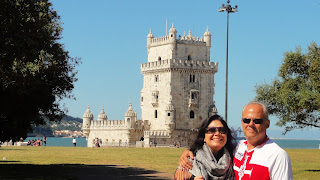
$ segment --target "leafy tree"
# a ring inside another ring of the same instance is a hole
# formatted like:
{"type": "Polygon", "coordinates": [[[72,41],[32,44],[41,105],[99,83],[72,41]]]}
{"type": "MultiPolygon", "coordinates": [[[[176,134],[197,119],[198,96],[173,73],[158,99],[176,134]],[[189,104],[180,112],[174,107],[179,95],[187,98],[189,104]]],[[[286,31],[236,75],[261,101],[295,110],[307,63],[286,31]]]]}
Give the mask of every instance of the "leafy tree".
{"type": "Polygon", "coordinates": [[[277,125],[285,128],[284,134],[293,129],[301,129],[313,127],[320,128],[320,47],[313,41],[308,47],[308,51],[303,54],[301,47],[297,47],[294,52],[290,51],[285,53],[283,63],[279,69],[278,76],[271,84],[261,84],[256,87],[256,95],[255,100],[263,102],[268,106],[269,113],[278,117],[279,119],[277,125]]]}
{"type": "Polygon", "coordinates": [[[75,66],[79,63],[80,59],[70,57],[68,53],[60,42],[62,29],[59,15],[53,8],[51,3],[47,0],[0,0],[0,97],[1,101],[0,110],[0,142],[11,139],[15,140],[26,137],[27,132],[32,131],[32,124],[39,125],[44,124],[44,118],[48,118],[51,121],[60,120],[67,110],[58,104],[64,98],[74,98],[71,92],[74,87],[73,83],[77,80],[75,66]]]}

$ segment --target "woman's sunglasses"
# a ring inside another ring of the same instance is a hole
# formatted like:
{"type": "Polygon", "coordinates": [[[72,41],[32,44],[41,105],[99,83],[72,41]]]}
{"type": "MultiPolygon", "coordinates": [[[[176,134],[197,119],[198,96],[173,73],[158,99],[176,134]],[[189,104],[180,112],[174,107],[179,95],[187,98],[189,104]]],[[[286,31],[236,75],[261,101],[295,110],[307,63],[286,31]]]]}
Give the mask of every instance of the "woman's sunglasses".
{"type": "Polygon", "coordinates": [[[226,134],[227,133],[227,129],[224,127],[209,127],[206,129],[206,133],[209,134],[213,134],[217,132],[217,131],[221,133],[222,134],[226,134]]]}
{"type": "MultiPolygon", "coordinates": [[[[257,124],[261,124],[263,121],[263,119],[252,119],[253,123],[257,124]]],[[[251,119],[249,118],[242,118],[242,120],[245,124],[249,124],[251,121],[251,119]]]]}

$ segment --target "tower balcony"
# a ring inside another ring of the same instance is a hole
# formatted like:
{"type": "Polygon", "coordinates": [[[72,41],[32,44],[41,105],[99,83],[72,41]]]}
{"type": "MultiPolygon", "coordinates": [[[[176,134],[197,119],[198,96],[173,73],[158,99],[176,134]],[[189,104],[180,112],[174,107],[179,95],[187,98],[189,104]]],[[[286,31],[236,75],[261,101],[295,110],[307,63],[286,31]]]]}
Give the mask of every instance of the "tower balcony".
{"type": "Polygon", "coordinates": [[[196,99],[189,99],[189,103],[188,104],[189,108],[192,107],[198,107],[198,100],[196,99]]]}

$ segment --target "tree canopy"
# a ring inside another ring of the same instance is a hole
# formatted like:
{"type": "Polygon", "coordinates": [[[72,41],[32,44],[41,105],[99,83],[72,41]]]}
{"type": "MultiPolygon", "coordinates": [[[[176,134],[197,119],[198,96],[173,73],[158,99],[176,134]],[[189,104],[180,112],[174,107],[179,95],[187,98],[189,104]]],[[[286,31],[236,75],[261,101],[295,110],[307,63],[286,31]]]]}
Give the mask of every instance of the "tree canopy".
{"type": "Polygon", "coordinates": [[[72,92],[76,78],[76,72],[75,67],[79,63],[79,59],[70,57],[68,52],[64,48],[60,41],[62,30],[60,17],[54,9],[52,4],[47,0],[0,0],[0,7],[0,97],[1,101],[0,112],[0,142],[11,139],[15,140],[26,137],[27,132],[32,132],[32,125],[39,125],[44,124],[45,117],[51,121],[60,120],[67,110],[58,103],[64,98],[74,98],[72,92]]]}
{"type": "Polygon", "coordinates": [[[281,66],[278,73],[278,77],[270,84],[261,84],[256,87],[256,96],[254,100],[264,102],[267,106],[270,114],[279,118],[277,125],[285,128],[284,134],[289,131],[295,129],[301,129],[313,127],[320,128],[320,47],[313,41],[308,47],[307,52],[303,52],[302,47],[297,47],[295,51],[286,52],[281,66]]]}

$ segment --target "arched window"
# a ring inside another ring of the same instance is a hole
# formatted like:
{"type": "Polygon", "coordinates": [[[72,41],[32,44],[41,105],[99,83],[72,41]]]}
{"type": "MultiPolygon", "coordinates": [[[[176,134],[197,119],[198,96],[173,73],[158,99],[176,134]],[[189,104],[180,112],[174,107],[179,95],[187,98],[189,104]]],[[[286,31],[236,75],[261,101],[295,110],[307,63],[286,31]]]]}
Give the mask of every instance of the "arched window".
{"type": "Polygon", "coordinates": [[[191,56],[189,55],[188,54],[187,60],[191,60],[191,56]]]}
{"type": "Polygon", "coordinates": [[[160,55],[158,58],[159,62],[161,59],[160,55]]]}
{"type": "Polygon", "coordinates": [[[130,121],[130,118],[127,118],[127,122],[129,125],[130,121]]]}
{"type": "Polygon", "coordinates": [[[155,110],[155,118],[157,118],[157,110],[155,110]]]}
{"type": "Polygon", "coordinates": [[[143,97],[141,97],[141,102],[143,102],[143,97]]]}
{"type": "Polygon", "coordinates": [[[168,113],[168,116],[170,116],[170,113],[168,113]]]}
{"type": "Polygon", "coordinates": [[[195,75],[193,75],[193,81],[191,82],[195,82],[195,75]]]}
{"type": "Polygon", "coordinates": [[[192,118],[193,120],[194,116],[194,111],[192,109],[190,112],[190,118],[192,118]]]}

